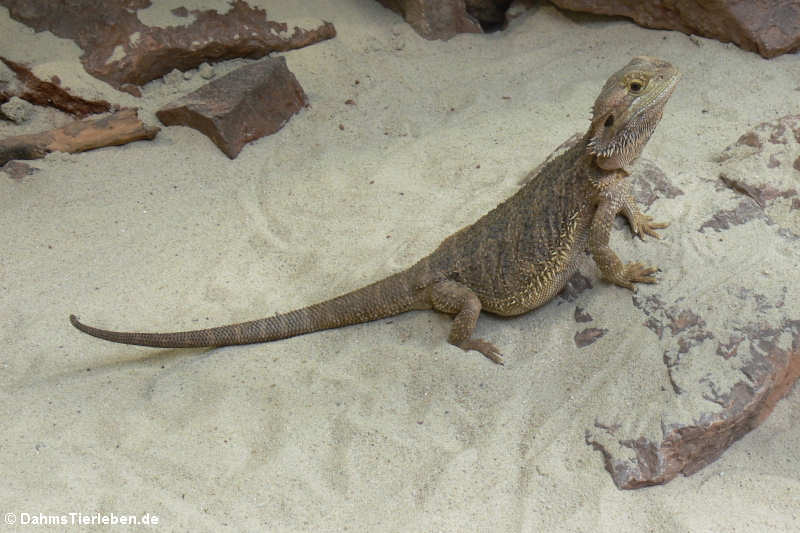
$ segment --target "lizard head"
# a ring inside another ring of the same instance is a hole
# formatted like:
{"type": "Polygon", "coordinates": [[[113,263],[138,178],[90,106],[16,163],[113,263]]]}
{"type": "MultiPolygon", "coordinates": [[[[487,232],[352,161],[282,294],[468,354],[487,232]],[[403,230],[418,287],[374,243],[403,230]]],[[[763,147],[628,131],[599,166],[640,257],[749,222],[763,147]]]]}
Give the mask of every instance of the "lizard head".
{"type": "Polygon", "coordinates": [[[678,70],[668,62],[651,57],[641,56],[633,59],[623,68],[611,76],[604,86],[593,107],[593,118],[588,134],[590,151],[596,158],[597,165],[606,170],[620,169],[639,156],[654,130],[661,117],[664,106],[670,97],[680,76],[678,70]]]}

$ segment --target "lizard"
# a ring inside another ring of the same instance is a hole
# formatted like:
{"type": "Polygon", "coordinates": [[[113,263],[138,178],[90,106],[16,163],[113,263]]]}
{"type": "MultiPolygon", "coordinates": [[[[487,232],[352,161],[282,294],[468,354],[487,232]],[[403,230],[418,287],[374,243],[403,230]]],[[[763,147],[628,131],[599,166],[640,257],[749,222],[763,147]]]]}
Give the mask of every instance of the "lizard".
{"type": "Polygon", "coordinates": [[[472,224],[446,238],[437,249],[408,268],[357,290],[310,306],[256,320],[205,329],[167,333],[124,332],[101,329],[84,324],[74,315],[70,315],[71,324],[84,333],[112,342],[163,348],[214,347],[274,341],[312,332],[372,321],[410,311],[431,309],[454,316],[447,341],[465,351],[476,350],[495,363],[503,364],[502,354],[492,342],[472,336],[481,310],[501,316],[516,316],[542,306],[560,292],[577,269],[579,256],[588,249],[605,281],[635,291],[635,283],[656,283],[657,268],[637,262],[624,264],[608,245],[613,221],[620,212],[628,221],[632,232],[644,241],[645,234],[660,239],[657,230],[669,226],[642,213],[631,195],[627,167],[639,156],[657,124],[681,74],[667,61],[639,55],[608,79],[594,103],[589,130],[570,148],[548,162],[512,196],[472,224]]]}

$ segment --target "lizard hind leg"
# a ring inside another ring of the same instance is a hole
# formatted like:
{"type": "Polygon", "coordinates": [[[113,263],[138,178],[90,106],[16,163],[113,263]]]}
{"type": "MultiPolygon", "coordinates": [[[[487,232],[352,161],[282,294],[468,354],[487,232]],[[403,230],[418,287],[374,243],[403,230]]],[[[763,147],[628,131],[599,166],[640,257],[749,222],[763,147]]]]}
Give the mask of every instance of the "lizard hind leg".
{"type": "Polygon", "coordinates": [[[502,355],[494,345],[482,339],[471,338],[481,310],[481,303],[477,295],[467,286],[455,281],[448,280],[436,283],[431,288],[430,294],[432,307],[436,310],[455,315],[450,333],[448,337],[448,342],[466,351],[475,350],[480,352],[496,364],[503,364],[502,355]]]}

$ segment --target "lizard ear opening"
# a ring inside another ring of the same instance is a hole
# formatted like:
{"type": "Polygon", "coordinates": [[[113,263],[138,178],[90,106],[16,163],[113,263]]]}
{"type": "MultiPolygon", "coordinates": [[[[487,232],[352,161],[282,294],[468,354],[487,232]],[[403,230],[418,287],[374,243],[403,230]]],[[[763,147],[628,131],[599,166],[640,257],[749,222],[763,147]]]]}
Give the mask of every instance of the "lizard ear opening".
{"type": "Polygon", "coordinates": [[[614,112],[609,112],[605,118],[601,115],[595,118],[590,138],[589,146],[593,154],[603,157],[609,157],[615,150],[615,139],[618,134],[618,126],[614,112]]]}

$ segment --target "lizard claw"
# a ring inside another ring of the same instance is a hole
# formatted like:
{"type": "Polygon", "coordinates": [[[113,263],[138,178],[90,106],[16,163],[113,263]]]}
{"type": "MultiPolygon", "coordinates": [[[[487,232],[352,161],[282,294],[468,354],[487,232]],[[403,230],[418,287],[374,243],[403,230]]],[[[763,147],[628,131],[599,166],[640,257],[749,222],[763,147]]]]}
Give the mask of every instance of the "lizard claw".
{"type": "Polygon", "coordinates": [[[491,343],[482,339],[467,339],[458,346],[465,351],[474,350],[482,353],[486,357],[496,364],[504,365],[502,357],[503,357],[499,350],[491,343]]]}
{"type": "Polygon", "coordinates": [[[628,289],[635,292],[636,290],[635,283],[657,283],[657,279],[652,275],[658,271],[658,267],[648,267],[639,262],[635,262],[627,264],[618,271],[604,277],[609,281],[617,285],[628,289]]]}
{"type": "Polygon", "coordinates": [[[639,214],[635,219],[633,225],[633,231],[640,239],[645,240],[645,235],[649,235],[660,240],[661,236],[654,230],[659,229],[663,229],[669,226],[669,222],[652,222],[653,218],[647,215],[639,214]]]}
{"type": "Polygon", "coordinates": [[[649,267],[637,262],[635,262],[626,264],[624,271],[623,276],[628,283],[627,288],[634,290],[633,283],[657,283],[656,278],[652,276],[658,271],[658,267],[649,267]]]}

